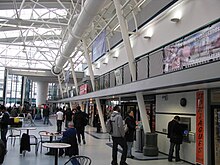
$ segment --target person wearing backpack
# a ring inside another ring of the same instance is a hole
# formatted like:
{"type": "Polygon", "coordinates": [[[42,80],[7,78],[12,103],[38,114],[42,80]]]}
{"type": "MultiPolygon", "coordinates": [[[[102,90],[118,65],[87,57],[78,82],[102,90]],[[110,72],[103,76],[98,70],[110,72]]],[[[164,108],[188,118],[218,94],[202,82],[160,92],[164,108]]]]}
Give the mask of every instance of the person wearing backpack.
{"type": "Polygon", "coordinates": [[[120,115],[120,110],[119,106],[115,106],[113,109],[113,112],[110,117],[111,128],[112,126],[111,134],[113,142],[112,155],[112,160],[111,164],[113,165],[117,165],[117,157],[118,145],[120,145],[122,149],[122,153],[120,163],[120,165],[127,165],[126,161],[127,155],[127,146],[125,138],[125,132],[123,124],[123,120],[121,114],[120,115]]]}

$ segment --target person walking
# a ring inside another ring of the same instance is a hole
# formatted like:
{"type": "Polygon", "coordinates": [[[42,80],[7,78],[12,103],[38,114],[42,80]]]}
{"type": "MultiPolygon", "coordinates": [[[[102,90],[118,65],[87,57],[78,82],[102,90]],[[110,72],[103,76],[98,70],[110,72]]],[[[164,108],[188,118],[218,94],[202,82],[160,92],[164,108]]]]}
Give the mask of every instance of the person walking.
{"type": "Polygon", "coordinates": [[[82,135],[83,144],[86,144],[85,137],[84,133],[85,127],[87,124],[87,115],[86,113],[81,111],[81,107],[79,106],[76,107],[76,112],[75,112],[73,120],[74,126],[76,128],[77,132],[78,142],[80,146],[81,142],[81,137],[82,135]]]}
{"type": "Polygon", "coordinates": [[[67,108],[64,114],[65,118],[65,127],[68,128],[68,123],[72,121],[73,117],[73,113],[70,108],[67,108]]]}
{"type": "Polygon", "coordinates": [[[121,114],[120,115],[120,110],[119,106],[115,106],[113,109],[113,112],[110,117],[112,128],[112,132],[111,134],[113,142],[112,155],[112,160],[111,164],[113,165],[117,165],[117,157],[118,145],[120,145],[122,149],[122,153],[120,163],[120,165],[127,165],[126,161],[127,153],[127,146],[125,138],[125,132],[123,124],[123,120],[121,114]]]}
{"type": "Polygon", "coordinates": [[[62,128],[63,116],[63,112],[61,110],[63,109],[60,108],[56,114],[57,124],[57,132],[60,133],[61,133],[62,128]]]}
{"type": "Polygon", "coordinates": [[[168,124],[168,133],[167,137],[170,138],[170,147],[169,152],[168,161],[172,162],[174,149],[175,147],[175,161],[177,162],[181,161],[179,153],[180,149],[180,144],[182,144],[183,138],[183,129],[180,124],[179,121],[180,121],[180,117],[179,116],[175,116],[172,121],[171,120],[168,124]]]}
{"type": "Polygon", "coordinates": [[[6,149],[7,147],[7,141],[6,136],[8,131],[8,127],[9,121],[10,116],[4,105],[1,106],[2,115],[3,113],[0,125],[1,127],[1,138],[4,143],[6,149]]]}
{"type": "Polygon", "coordinates": [[[125,132],[125,137],[127,144],[127,158],[132,158],[133,160],[134,156],[132,154],[132,149],[133,143],[135,136],[136,123],[134,117],[134,112],[132,110],[128,110],[127,113],[127,117],[125,119],[125,124],[127,124],[128,129],[126,133],[125,132]]]}
{"type": "Polygon", "coordinates": [[[51,122],[49,122],[50,111],[48,106],[46,105],[45,104],[43,110],[44,124],[48,124],[47,125],[51,122]]]}

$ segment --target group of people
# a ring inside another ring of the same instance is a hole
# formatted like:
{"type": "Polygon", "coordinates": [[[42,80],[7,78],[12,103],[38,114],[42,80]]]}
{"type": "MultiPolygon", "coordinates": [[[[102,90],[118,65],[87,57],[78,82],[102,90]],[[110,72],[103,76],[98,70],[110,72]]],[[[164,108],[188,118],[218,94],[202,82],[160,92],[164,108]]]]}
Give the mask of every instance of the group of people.
{"type": "Polygon", "coordinates": [[[60,108],[56,114],[57,124],[57,132],[60,133],[61,133],[62,129],[62,124],[65,120],[65,125],[67,129],[67,127],[68,123],[73,122],[74,127],[76,128],[78,142],[80,145],[82,140],[84,145],[85,143],[86,145],[84,130],[85,132],[85,127],[88,123],[88,114],[82,111],[80,106],[77,106],[75,111],[73,113],[70,108],[67,108],[65,112],[63,112],[60,108]]]}
{"type": "Polygon", "coordinates": [[[134,112],[131,110],[128,111],[125,120],[125,124],[127,125],[127,129],[125,130],[123,121],[122,117],[120,113],[120,108],[119,106],[115,106],[109,120],[111,124],[111,134],[113,143],[112,154],[112,160],[111,164],[113,165],[117,165],[117,157],[118,145],[121,146],[122,150],[122,154],[121,158],[120,165],[127,165],[126,160],[128,158],[134,158],[131,151],[133,143],[135,136],[136,123],[134,117],[134,112]]]}
{"type": "MultiPolygon", "coordinates": [[[[118,165],[117,161],[117,157],[118,145],[122,148],[122,153],[120,163],[120,165],[127,165],[126,160],[128,158],[135,158],[132,154],[132,148],[133,142],[135,138],[135,133],[136,123],[134,117],[134,112],[131,110],[128,111],[125,120],[125,124],[127,125],[127,129],[125,129],[119,106],[115,106],[111,115],[107,122],[110,121],[111,129],[110,127],[109,129],[107,125],[107,131],[111,134],[113,143],[112,154],[112,160],[111,164],[114,165],[118,165]]],[[[168,158],[168,161],[172,162],[174,149],[175,149],[175,159],[176,163],[181,161],[179,152],[180,150],[180,145],[182,144],[183,138],[183,133],[184,131],[180,123],[180,118],[179,116],[175,116],[172,121],[171,120],[168,124],[168,138],[170,138],[170,146],[168,158]]]]}

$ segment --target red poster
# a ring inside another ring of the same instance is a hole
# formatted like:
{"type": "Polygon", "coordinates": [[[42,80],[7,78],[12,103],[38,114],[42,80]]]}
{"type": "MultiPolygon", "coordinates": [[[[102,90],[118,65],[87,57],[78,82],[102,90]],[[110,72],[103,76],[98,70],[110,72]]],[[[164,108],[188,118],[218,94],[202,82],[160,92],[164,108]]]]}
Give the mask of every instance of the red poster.
{"type": "Polygon", "coordinates": [[[80,95],[88,93],[88,84],[84,84],[80,86],[80,92],[79,93],[80,95]]]}
{"type": "Polygon", "coordinates": [[[204,165],[204,91],[199,91],[197,92],[196,93],[196,163],[201,164],[199,165],[204,165]]]}

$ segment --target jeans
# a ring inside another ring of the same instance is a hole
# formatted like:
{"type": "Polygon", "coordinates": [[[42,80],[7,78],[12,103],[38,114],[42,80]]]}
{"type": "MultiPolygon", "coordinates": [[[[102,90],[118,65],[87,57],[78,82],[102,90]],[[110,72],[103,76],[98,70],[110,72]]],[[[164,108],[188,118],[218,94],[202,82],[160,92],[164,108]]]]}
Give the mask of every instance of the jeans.
{"type": "Polygon", "coordinates": [[[131,157],[132,155],[132,150],[133,142],[127,142],[127,157],[131,157]]]}
{"type": "Polygon", "coordinates": [[[6,148],[7,148],[7,140],[6,136],[7,134],[8,128],[2,128],[1,131],[1,138],[4,143],[6,148]]]}
{"type": "Polygon", "coordinates": [[[176,161],[180,161],[179,150],[180,152],[180,144],[170,143],[170,146],[168,160],[171,161],[172,161],[174,149],[175,146],[175,159],[176,161]]]}
{"type": "Polygon", "coordinates": [[[61,133],[62,127],[62,120],[57,120],[57,132],[60,133],[61,133]]]}
{"type": "Polygon", "coordinates": [[[47,124],[48,126],[49,122],[49,116],[45,116],[44,119],[44,124],[47,124]]]}
{"type": "Polygon", "coordinates": [[[118,145],[120,145],[122,149],[122,152],[120,164],[123,165],[125,162],[126,164],[127,150],[127,144],[125,138],[121,137],[112,137],[113,142],[112,157],[112,163],[110,164],[115,165],[117,165],[117,157],[118,145]]]}

